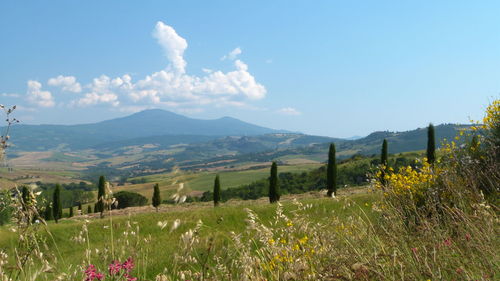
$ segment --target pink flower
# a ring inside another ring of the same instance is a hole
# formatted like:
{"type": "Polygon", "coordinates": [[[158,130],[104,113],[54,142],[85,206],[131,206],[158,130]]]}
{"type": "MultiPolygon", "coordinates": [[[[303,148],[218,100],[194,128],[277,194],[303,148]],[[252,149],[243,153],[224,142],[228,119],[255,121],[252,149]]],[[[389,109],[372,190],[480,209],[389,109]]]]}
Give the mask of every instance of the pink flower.
{"type": "Polygon", "coordinates": [[[471,236],[468,232],[465,236],[466,240],[469,241],[471,240],[471,236]]]}
{"type": "Polygon", "coordinates": [[[124,269],[128,272],[130,272],[134,267],[133,259],[130,256],[122,265],[122,269],[124,269]]]}
{"type": "Polygon", "coordinates": [[[415,254],[416,255],[418,251],[419,250],[415,247],[413,248],[411,248],[411,249],[414,255],[415,254]]]}
{"type": "Polygon", "coordinates": [[[443,244],[446,246],[451,246],[452,242],[451,238],[448,238],[444,240],[443,244]]]}
{"type": "Polygon", "coordinates": [[[86,275],[85,281],[92,281],[96,279],[100,280],[104,277],[103,276],[101,273],[97,273],[95,266],[91,264],[92,265],[89,265],[85,271],[85,275],[86,275]]]}
{"type": "Polygon", "coordinates": [[[111,276],[117,275],[121,269],[121,265],[119,261],[115,261],[109,265],[108,269],[111,276]]]}

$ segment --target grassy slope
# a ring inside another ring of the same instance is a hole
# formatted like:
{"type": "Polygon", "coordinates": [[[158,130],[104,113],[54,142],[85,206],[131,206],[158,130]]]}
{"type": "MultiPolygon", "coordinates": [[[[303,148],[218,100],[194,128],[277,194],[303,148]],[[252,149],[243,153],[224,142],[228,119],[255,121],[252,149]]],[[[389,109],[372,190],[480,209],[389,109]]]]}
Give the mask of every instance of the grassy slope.
{"type": "MultiPolygon", "coordinates": [[[[141,213],[129,216],[123,215],[113,217],[115,247],[119,248],[119,239],[123,239],[126,221],[130,220],[133,226],[139,226],[142,238],[151,235],[151,242],[142,250],[148,249],[150,251],[146,277],[150,280],[165,268],[172,266],[174,252],[179,251],[178,246],[180,235],[189,229],[194,227],[198,220],[203,220],[204,226],[201,231],[201,236],[212,236],[216,238],[216,243],[227,242],[230,231],[240,232],[244,231],[246,215],[244,208],[249,208],[253,210],[265,221],[271,220],[274,214],[276,206],[268,203],[267,198],[253,201],[232,201],[214,209],[210,203],[195,203],[182,206],[164,206],[161,212],[141,213]],[[177,230],[170,232],[169,229],[175,219],[181,219],[181,225],[177,230]],[[157,221],[168,221],[168,227],[162,230],[157,225],[157,221]]],[[[60,253],[64,257],[61,267],[65,271],[69,264],[82,264],[86,245],[71,241],[71,237],[77,236],[83,224],[82,219],[66,219],[57,224],[50,222],[48,226],[54,238],[60,253]]],[[[350,209],[342,209],[343,203],[322,197],[316,198],[302,196],[301,203],[313,203],[313,208],[307,210],[317,217],[330,216],[333,211],[339,216],[347,216],[354,213],[358,213],[361,209],[366,212],[370,213],[370,202],[374,200],[374,195],[365,193],[359,193],[348,197],[355,203],[350,209]]],[[[90,240],[90,250],[98,249],[102,251],[105,247],[110,245],[110,227],[110,222],[109,218],[92,220],[89,226],[90,240]]],[[[8,227],[1,227],[0,232],[0,247],[9,251],[15,247],[15,234],[8,231],[8,227]]],[[[285,211],[291,207],[291,196],[283,199],[285,211]]],[[[102,265],[94,258],[95,263],[102,265]]]]}
{"type": "MultiPolygon", "coordinates": [[[[184,183],[186,189],[193,191],[207,191],[213,189],[213,181],[217,172],[211,172],[185,173],[172,173],[158,174],[144,177],[148,183],[115,187],[116,191],[124,190],[136,192],[140,193],[148,198],[152,197],[153,185],[158,182],[164,198],[177,189],[180,183],[184,183]]],[[[254,169],[239,171],[222,171],[218,172],[220,176],[223,189],[228,188],[235,187],[251,183],[257,180],[268,177],[269,171],[268,167],[260,169],[254,169]]],[[[311,170],[320,167],[322,164],[302,164],[298,165],[282,166],[279,169],[280,172],[299,172],[311,170]]]]}

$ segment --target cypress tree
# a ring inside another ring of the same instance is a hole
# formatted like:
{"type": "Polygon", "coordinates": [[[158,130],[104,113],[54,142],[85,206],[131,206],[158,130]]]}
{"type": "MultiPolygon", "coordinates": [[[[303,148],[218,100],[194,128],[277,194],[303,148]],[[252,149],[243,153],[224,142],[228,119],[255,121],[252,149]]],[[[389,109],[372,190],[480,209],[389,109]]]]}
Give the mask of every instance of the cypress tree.
{"type": "Polygon", "coordinates": [[[69,216],[67,217],[73,217],[74,215],[73,207],[72,205],[69,209],[69,216]]]}
{"type": "Polygon", "coordinates": [[[331,142],[329,149],[328,157],[327,174],[327,190],[328,188],[327,196],[330,197],[335,196],[337,193],[337,170],[336,155],[336,151],[335,144],[331,142]]]}
{"type": "Polygon", "coordinates": [[[156,209],[158,212],[158,208],[161,204],[161,199],[159,187],[159,185],[158,183],[154,185],[154,191],[152,199],[152,204],[156,209]]]}
{"type": "Polygon", "coordinates": [[[44,214],[44,218],[46,221],[54,219],[53,218],[52,209],[50,204],[48,201],[47,203],[44,214]]]}
{"type": "Polygon", "coordinates": [[[431,123],[428,128],[428,134],[427,153],[427,161],[429,164],[433,164],[434,163],[436,158],[435,149],[435,132],[433,124],[431,123]]]}
{"type": "Polygon", "coordinates": [[[278,171],[276,162],[273,162],[271,168],[269,182],[269,197],[270,203],[274,203],[280,200],[280,196],[279,184],[278,179],[278,171]]]}
{"type": "Polygon", "coordinates": [[[82,210],[82,206],[81,202],[78,202],[78,210],[77,208],[78,212],[77,211],[78,215],[82,215],[83,214],[82,210]]]}
{"type": "Polygon", "coordinates": [[[52,209],[53,213],[53,217],[57,223],[60,218],[62,218],[62,206],[60,196],[60,185],[58,184],[57,183],[53,194],[53,204],[52,209]]]}
{"type": "Polygon", "coordinates": [[[384,139],[383,142],[381,152],[381,162],[382,168],[380,178],[381,183],[384,185],[386,184],[386,180],[385,178],[386,172],[388,169],[388,144],[386,139],[384,139]]]}
{"type": "Polygon", "coordinates": [[[383,141],[381,153],[381,165],[388,166],[388,144],[386,139],[383,140],[383,141]]]}
{"type": "Polygon", "coordinates": [[[104,204],[105,186],[106,181],[104,176],[100,176],[98,186],[98,192],[97,201],[94,212],[99,212],[102,214],[104,211],[104,204]]]}
{"type": "Polygon", "coordinates": [[[88,205],[87,212],[89,214],[93,213],[92,212],[92,208],[91,205],[88,205]]]}
{"type": "Polygon", "coordinates": [[[213,196],[214,206],[218,206],[221,198],[220,193],[220,182],[219,175],[216,175],[214,182],[213,196]]]}

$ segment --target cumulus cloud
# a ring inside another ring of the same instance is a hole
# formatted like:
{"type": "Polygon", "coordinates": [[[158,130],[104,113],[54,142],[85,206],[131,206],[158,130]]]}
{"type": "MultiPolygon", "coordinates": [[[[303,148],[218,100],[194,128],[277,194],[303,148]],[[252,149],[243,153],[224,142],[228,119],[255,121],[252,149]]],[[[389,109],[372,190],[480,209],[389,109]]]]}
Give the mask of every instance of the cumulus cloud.
{"type": "Polygon", "coordinates": [[[50,78],[48,81],[48,85],[56,87],[61,87],[63,91],[78,93],[82,91],[82,87],[81,87],[80,83],[77,82],[75,77],[73,76],[64,76],[60,75],[54,78],[50,78]]]}
{"type": "Polygon", "coordinates": [[[27,96],[27,100],[31,103],[38,106],[43,107],[53,107],[55,104],[52,94],[48,91],[43,91],[42,89],[42,85],[39,81],[29,80],[27,84],[28,85],[27,96]]]}
{"type": "Polygon", "coordinates": [[[81,106],[87,106],[104,103],[115,107],[119,105],[118,97],[117,92],[122,91],[126,92],[132,89],[131,78],[129,75],[125,75],[120,78],[120,77],[112,79],[105,75],[101,75],[100,77],[94,78],[92,84],[88,86],[91,90],[90,92],[85,94],[84,97],[72,103],[81,106]]]}
{"type": "Polygon", "coordinates": [[[286,107],[278,110],[278,113],[285,115],[290,115],[294,116],[301,115],[302,113],[294,108],[290,107],[286,107]]]}
{"type": "Polygon", "coordinates": [[[157,40],[160,45],[162,46],[167,57],[171,62],[174,71],[178,73],[185,73],[185,68],[187,64],[183,57],[184,52],[188,45],[186,40],[178,35],[174,29],[170,26],[164,24],[163,22],[159,21],[156,25],[153,35],[157,40]]]}
{"type": "Polygon", "coordinates": [[[242,53],[242,51],[240,47],[237,47],[228,54],[223,56],[221,59],[221,60],[225,60],[227,59],[232,60],[236,59],[236,57],[242,53]]]}
{"type": "MultiPolygon", "coordinates": [[[[134,81],[130,75],[125,75],[115,78],[111,78],[105,75],[100,76],[84,87],[83,95],[79,99],[73,100],[70,104],[74,106],[90,106],[100,104],[105,104],[115,107],[126,107],[128,111],[135,108],[156,107],[160,106],[175,108],[179,111],[184,110],[193,110],[207,105],[220,106],[242,106],[248,101],[263,99],[266,94],[266,88],[256,81],[255,77],[250,73],[248,65],[235,57],[242,53],[239,47],[226,56],[233,61],[233,70],[226,72],[204,68],[201,76],[186,74],[186,67],[187,63],[184,58],[184,52],[188,45],[186,40],[177,34],[176,30],[162,22],[158,22],[152,34],[162,48],[168,60],[168,64],[164,69],[145,76],[144,78],[134,81]]],[[[76,79],[69,81],[68,77],[60,76],[49,80],[49,84],[62,84],[62,80],[76,83],[76,79]]],[[[64,85],[69,86],[70,82],[64,85]]]]}

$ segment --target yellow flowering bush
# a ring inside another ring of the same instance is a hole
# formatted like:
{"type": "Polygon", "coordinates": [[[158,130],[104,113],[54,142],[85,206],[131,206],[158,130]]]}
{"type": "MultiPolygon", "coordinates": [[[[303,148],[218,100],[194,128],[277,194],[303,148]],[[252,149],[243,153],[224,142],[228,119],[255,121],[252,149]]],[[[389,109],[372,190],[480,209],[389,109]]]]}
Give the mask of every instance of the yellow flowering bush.
{"type": "MultiPolygon", "coordinates": [[[[379,188],[386,186],[390,188],[384,192],[387,197],[389,192],[399,196],[409,196],[416,199],[422,197],[427,189],[435,183],[435,173],[430,164],[429,165],[424,157],[423,166],[419,168],[413,168],[410,166],[400,168],[398,172],[394,172],[392,168],[387,169],[389,172],[385,172],[384,179],[386,184],[383,186],[379,180],[375,185],[379,188]]],[[[378,172],[377,179],[381,174],[383,172],[378,172]]]]}

